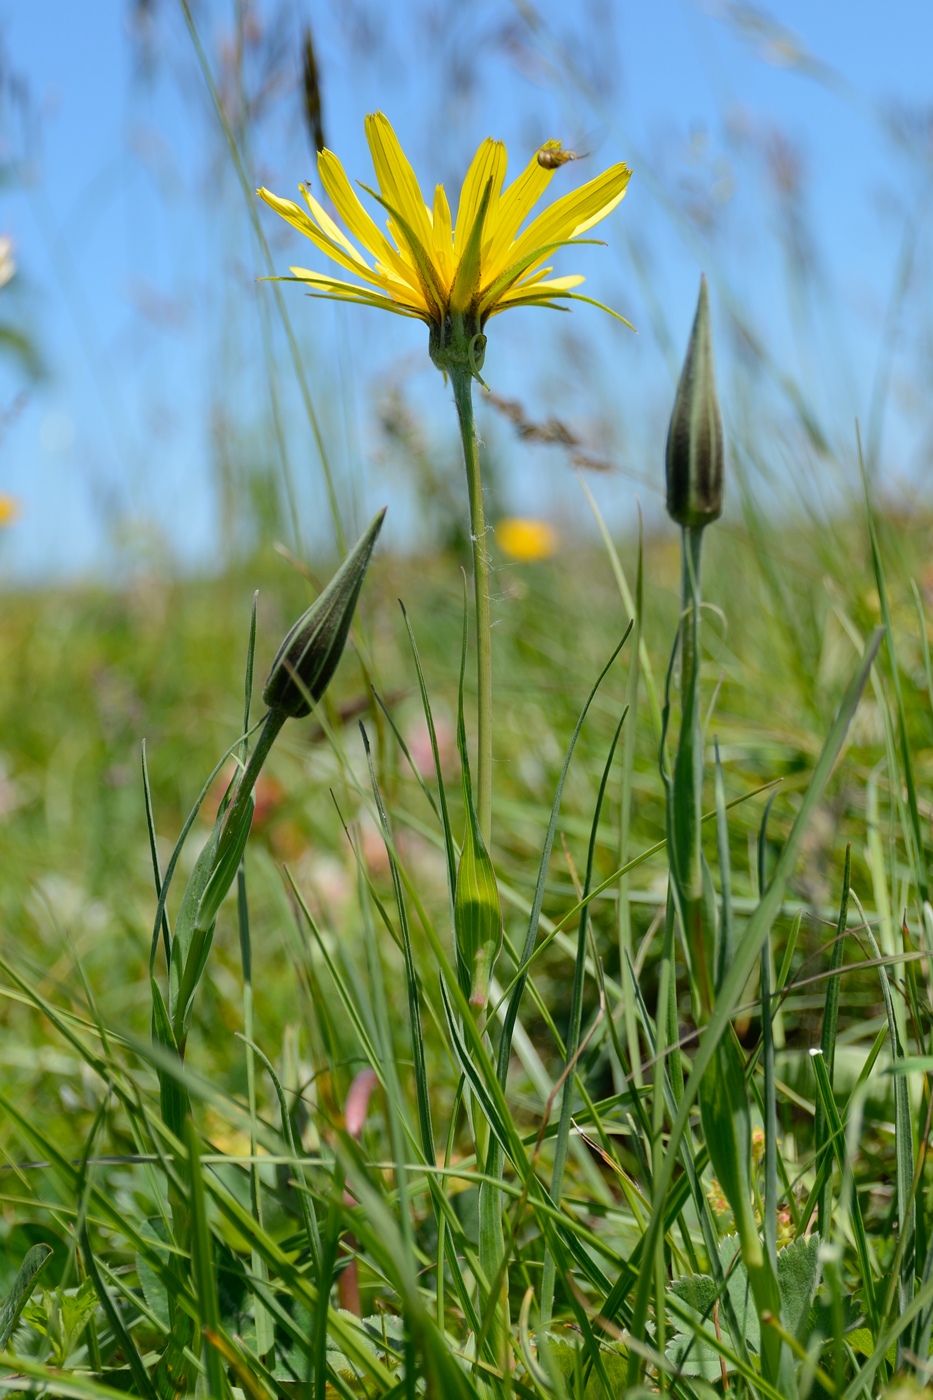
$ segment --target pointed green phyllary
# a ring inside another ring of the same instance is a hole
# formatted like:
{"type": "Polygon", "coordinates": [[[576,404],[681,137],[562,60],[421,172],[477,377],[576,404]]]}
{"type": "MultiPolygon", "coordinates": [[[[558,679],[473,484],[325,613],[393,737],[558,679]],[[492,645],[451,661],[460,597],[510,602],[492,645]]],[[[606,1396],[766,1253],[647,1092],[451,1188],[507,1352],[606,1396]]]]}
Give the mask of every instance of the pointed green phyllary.
{"type": "Polygon", "coordinates": [[[343,651],[362,584],[385,514],[385,509],[377,515],[336,574],[314,603],[293,626],[284,640],[273,662],[263,693],[263,700],[270,709],[289,717],[298,718],[309,715],[313,704],[319,701],[333,676],[343,651]]]}
{"type": "Polygon", "coordinates": [[[716,388],[711,328],[706,278],[701,278],[699,300],[669,428],[666,451],[667,510],[672,519],[683,527],[701,528],[720,517],[723,505],[723,477],[724,449],[722,424],[716,388]]]}

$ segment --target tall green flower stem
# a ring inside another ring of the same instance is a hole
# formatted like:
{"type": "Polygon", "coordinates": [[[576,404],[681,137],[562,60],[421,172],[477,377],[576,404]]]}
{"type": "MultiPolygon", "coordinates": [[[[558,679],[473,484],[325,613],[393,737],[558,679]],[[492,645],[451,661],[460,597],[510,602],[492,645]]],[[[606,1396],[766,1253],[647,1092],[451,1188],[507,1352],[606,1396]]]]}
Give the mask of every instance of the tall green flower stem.
{"type": "MultiPolygon", "coordinates": [[[[668,788],[668,827],[671,850],[672,878],[684,934],[698,1023],[702,1026],[709,1021],[714,1001],[712,972],[715,920],[713,899],[705,897],[705,885],[711,894],[711,883],[704,871],[701,837],[703,765],[703,738],[700,705],[700,663],[701,553],[703,526],[685,526],[682,530],[682,609],[679,641],[681,658],[682,716],[672,782],[668,788]]],[[[761,1242],[752,1205],[751,1180],[751,1121],[743,1065],[737,1043],[729,1032],[720,1041],[700,1088],[699,1101],[705,1137],[712,1166],[732,1209],[742,1255],[758,1313],[780,1318],[781,1302],[775,1269],[761,1242]]],[[[763,1375],[789,1399],[797,1393],[790,1354],[774,1327],[761,1326],[763,1375]]]]}
{"type": "Polygon", "coordinates": [[[704,926],[703,891],[703,865],[701,844],[703,753],[699,687],[700,660],[699,625],[701,604],[700,573],[703,526],[682,528],[682,607],[680,633],[682,719],[673,777],[673,799],[669,825],[672,862],[699,1013],[704,1022],[708,1018],[712,1005],[710,966],[712,948],[704,926]]]}
{"type": "MultiPolygon", "coordinates": [[[[431,344],[434,361],[451,376],[460,429],[468,490],[476,620],[477,672],[477,751],[475,796],[471,783],[466,783],[467,828],[458,873],[455,909],[457,936],[466,971],[467,989],[477,1029],[483,1035],[488,1019],[488,987],[501,944],[502,921],[494,870],[488,852],[492,812],[492,674],[489,569],[481,470],[472,399],[472,383],[481,368],[485,337],[453,318],[449,346],[431,344]]],[[[509,1334],[508,1273],[503,1261],[504,1249],[500,1190],[486,1180],[479,1189],[479,1261],[486,1283],[496,1293],[487,1300],[493,1349],[508,1375],[507,1351],[509,1334]]],[[[500,1175],[501,1159],[481,1107],[473,1102],[471,1116],[477,1167],[492,1179],[500,1175]]],[[[458,740],[465,779],[470,771],[462,715],[462,671],[458,740]]]]}
{"type": "Polygon", "coordinates": [[[473,371],[469,368],[457,366],[450,369],[460,428],[468,488],[477,636],[477,737],[476,808],[481,834],[486,843],[490,841],[492,809],[492,679],[491,624],[489,581],[489,558],[486,545],[486,526],[478,445],[475,428],[472,397],[473,371]]]}
{"type": "MultiPolygon", "coordinates": [[[[682,716],[673,773],[669,771],[662,741],[661,764],[667,799],[667,828],[672,894],[686,949],[694,1011],[699,1028],[707,1027],[714,1018],[716,994],[729,971],[713,976],[724,960],[716,955],[716,915],[712,880],[703,857],[701,838],[703,764],[703,732],[700,708],[701,547],[704,529],[719,517],[723,509],[724,439],[716,389],[708,288],[703,277],[692,330],[672,412],[666,448],[666,497],[669,516],[682,528],[682,609],[678,640],[681,664],[682,716]]],[[[781,1304],[775,1260],[762,1246],[752,1205],[751,1120],[742,1053],[730,1029],[718,1041],[699,1086],[698,1099],[710,1162],[731,1208],[755,1304],[761,1319],[761,1363],[763,1377],[789,1400],[797,1394],[792,1358],[779,1329],[765,1324],[767,1314],[780,1321],[781,1304]]],[[[672,945],[666,953],[664,973],[673,992],[674,961],[672,945]]],[[[663,1260],[659,1254],[658,1289],[666,1287],[663,1260]]],[[[728,882],[728,868],[724,861],[721,879],[728,882]]],[[[665,724],[669,710],[669,690],[665,707],[665,724]]]]}

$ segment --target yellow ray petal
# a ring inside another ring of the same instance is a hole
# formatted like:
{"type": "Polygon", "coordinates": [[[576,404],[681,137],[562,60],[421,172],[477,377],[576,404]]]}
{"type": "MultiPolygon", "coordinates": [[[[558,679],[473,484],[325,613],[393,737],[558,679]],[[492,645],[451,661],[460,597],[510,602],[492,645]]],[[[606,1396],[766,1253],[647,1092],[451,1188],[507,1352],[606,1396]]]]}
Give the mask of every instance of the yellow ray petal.
{"type": "Polygon", "coordinates": [[[431,248],[431,224],[415,173],[407,159],[388,120],[380,111],[365,117],[366,135],[380,189],[387,204],[392,206],[410,227],[424,248],[431,248]]]}
{"type": "Polygon", "coordinates": [[[417,286],[417,277],[410,265],[403,259],[368,213],[350,183],[338,158],[326,148],[318,156],[318,168],[323,186],[348,228],[373,255],[399,279],[417,286]]]}
{"type": "Polygon", "coordinates": [[[263,188],[257,192],[266,203],[308,238],[331,259],[347,270],[377,285],[384,286],[388,280],[384,272],[372,269],[353,248],[352,258],[340,244],[331,240],[295,202],[282,199],[263,188]]]}
{"type": "MultiPolygon", "coordinates": [[[[375,273],[370,274],[366,278],[380,293],[391,299],[419,305],[424,304],[420,287],[413,287],[400,281],[393,276],[377,269],[375,273]]],[[[292,272],[303,280],[322,278],[333,281],[329,274],[318,273],[304,268],[297,269],[291,268],[292,272]]],[[[369,294],[369,288],[358,287],[359,292],[369,294]]],[[[346,283],[348,287],[357,284],[346,283]]],[[[362,270],[358,275],[363,276],[362,270]]]]}
{"type": "MultiPolygon", "coordinates": [[[[547,187],[555,172],[544,168],[540,165],[536,154],[525,169],[500,197],[496,219],[488,245],[484,250],[484,279],[488,280],[497,276],[504,266],[508,251],[519,229],[530,211],[547,187]]],[[[557,146],[557,142],[549,142],[548,146],[557,146]]]]}
{"type": "Polygon", "coordinates": [[[455,269],[453,250],[451,213],[443,184],[438,184],[435,189],[432,223],[432,246],[443,285],[449,286],[455,269]]]}
{"type": "Polygon", "coordinates": [[[340,228],[330,217],[318,201],[314,198],[306,184],[302,183],[299,187],[300,192],[307,205],[313,220],[332,241],[337,243],[357,262],[368,268],[367,264],[357,248],[352,244],[340,228]]]}
{"type": "MultiPolygon", "coordinates": [[[[428,319],[426,310],[420,303],[416,303],[409,298],[399,299],[386,295],[382,295],[369,289],[296,266],[290,269],[294,280],[324,289],[331,299],[357,302],[380,307],[422,319],[428,319]]],[[[266,280],[293,280],[283,278],[265,279],[266,280]]]]}
{"type": "Polygon", "coordinates": [[[627,165],[619,163],[575,191],[570,192],[540,214],[517,240],[511,254],[516,260],[539,245],[556,240],[569,238],[586,231],[615,208],[624,195],[631,173],[627,165]]]}
{"type": "Polygon", "coordinates": [[[382,301],[376,298],[370,299],[347,296],[341,293],[324,291],[310,291],[305,294],[311,299],[322,299],[364,306],[371,306],[410,319],[419,319],[429,324],[423,316],[402,306],[386,300],[382,301]]]}
{"type": "MultiPolygon", "coordinates": [[[[490,221],[493,210],[497,210],[499,198],[507,167],[507,158],[505,144],[487,137],[479,147],[472,161],[462,185],[454,235],[454,254],[457,261],[461,259],[474,225],[477,212],[488,184],[490,188],[486,219],[490,221]]],[[[494,225],[489,221],[485,231],[487,239],[494,231],[494,225]]]]}
{"type": "Polygon", "coordinates": [[[447,290],[434,259],[431,241],[426,244],[422,242],[402,215],[381,195],[362,184],[363,189],[385,207],[390,216],[389,224],[399,240],[399,244],[418,276],[421,289],[427,302],[435,305],[438,315],[443,316],[447,298],[447,290]]]}

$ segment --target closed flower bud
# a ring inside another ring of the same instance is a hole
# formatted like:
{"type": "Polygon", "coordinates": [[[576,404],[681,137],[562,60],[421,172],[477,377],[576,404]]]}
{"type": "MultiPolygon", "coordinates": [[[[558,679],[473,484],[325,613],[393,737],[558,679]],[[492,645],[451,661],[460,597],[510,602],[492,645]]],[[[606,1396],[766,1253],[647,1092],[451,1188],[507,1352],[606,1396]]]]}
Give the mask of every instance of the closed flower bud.
{"type": "Polygon", "coordinates": [[[701,528],[718,518],[722,511],[724,446],[722,425],[716,389],[706,276],[701,281],[698,305],[669,427],[666,449],[667,510],[672,519],[683,527],[701,528]]]}
{"type": "Polygon", "coordinates": [[[323,695],[339,663],[368,564],[385,515],[384,509],[377,515],[336,574],[314,603],[293,626],[280,647],[272,665],[263,693],[263,701],[270,708],[293,718],[306,716],[323,695]]]}

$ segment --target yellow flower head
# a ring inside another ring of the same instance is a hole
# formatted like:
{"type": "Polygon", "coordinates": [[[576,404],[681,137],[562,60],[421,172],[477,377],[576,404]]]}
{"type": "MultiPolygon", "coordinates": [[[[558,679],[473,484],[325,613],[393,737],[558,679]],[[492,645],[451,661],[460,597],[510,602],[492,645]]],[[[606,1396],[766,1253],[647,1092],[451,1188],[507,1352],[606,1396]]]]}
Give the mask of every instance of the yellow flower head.
{"type": "Polygon", "coordinates": [[[0,527],[11,525],[18,519],[20,512],[18,503],[16,499],[10,496],[4,494],[0,494],[0,527]]]}
{"type": "Polygon", "coordinates": [[[505,518],[497,524],[495,532],[497,542],[502,550],[512,558],[522,562],[545,560],[553,556],[558,547],[558,536],[553,526],[542,520],[527,518],[505,518]]]}
{"type": "Polygon", "coordinates": [[[317,157],[322,186],[345,225],[374,260],[370,263],[303,184],[300,188],[306,209],[263,188],[257,194],[332,260],[360,280],[352,283],[294,266],[292,277],[313,287],[312,295],[373,306],[424,321],[430,329],[430,352],[439,368],[481,368],[487,319],[514,306],[543,306],[562,310],[558,302],[573,299],[600,305],[572,290],[585,280],[579,275],[550,278],[547,260],[560,246],[586,241],[581,236],[612,211],[624,195],[631,171],[621,162],[544,210],[522,231],[522,225],[555,174],[556,165],[538,158],[546,151],[560,151],[560,142],[547,142],[513,183],[504,188],[508,155],[504,143],[487,138],[478,148],[464,180],[455,223],[442,184],[436,187],[432,206],[425,204],[416,177],[387,118],[379,112],[366,117],[366,134],[380,191],[361,186],[388,212],[388,238],[371,218],[352,187],[338,158],[326,148],[317,157]]]}

